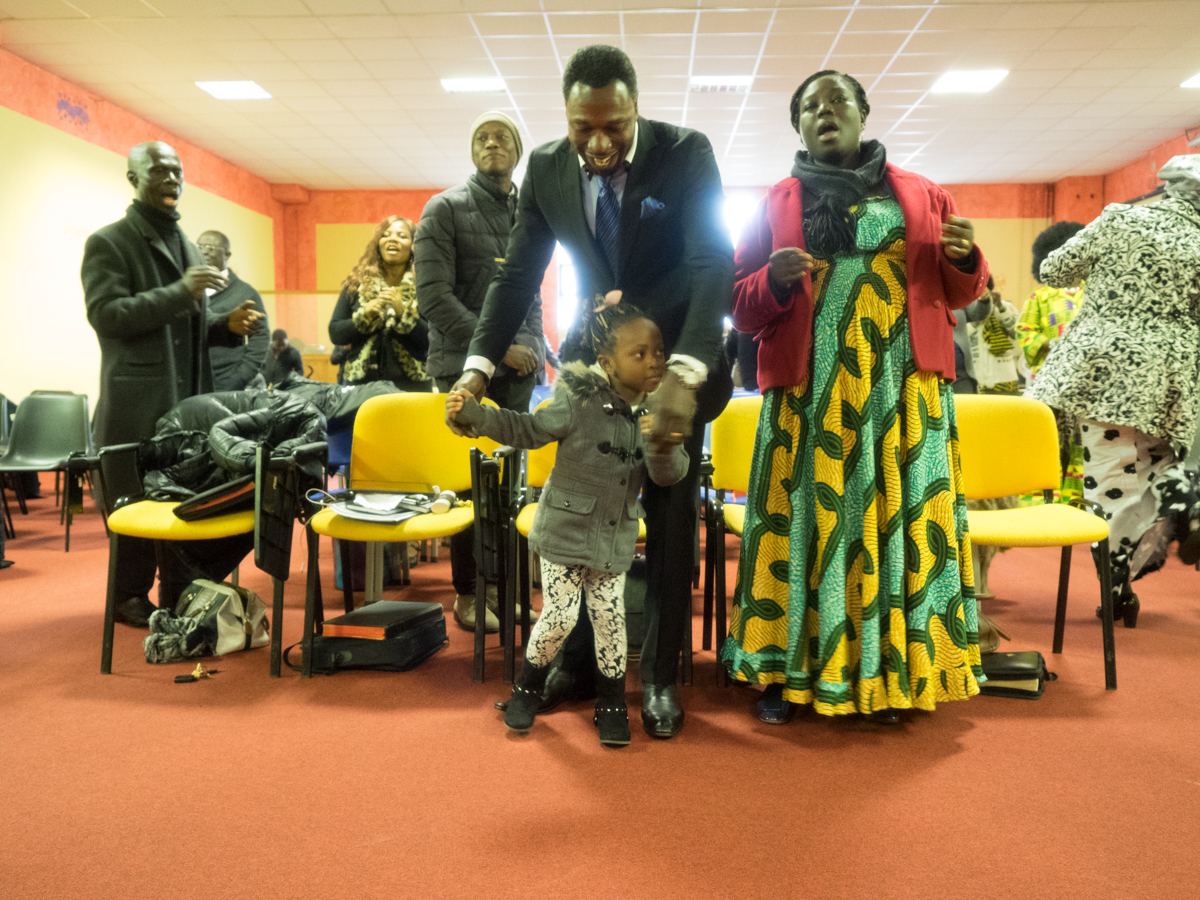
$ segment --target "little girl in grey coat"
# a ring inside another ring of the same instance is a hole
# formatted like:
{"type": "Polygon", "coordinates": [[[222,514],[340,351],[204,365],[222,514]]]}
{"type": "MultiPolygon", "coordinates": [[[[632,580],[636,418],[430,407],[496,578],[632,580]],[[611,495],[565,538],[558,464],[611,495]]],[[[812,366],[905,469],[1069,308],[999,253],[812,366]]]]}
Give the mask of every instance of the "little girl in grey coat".
{"type": "Polygon", "coordinates": [[[532,725],[550,664],[578,619],[581,593],[586,591],[587,609],[594,629],[599,676],[595,719],[602,743],[621,747],[631,742],[624,696],[627,644],[623,598],[625,574],[632,563],[642,510],[639,499],[645,472],[659,485],[669,486],[684,477],[690,460],[680,444],[658,446],[648,443],[649,417],[642,412],[645,398],[660,382],[666,369],[663,342],[658,327],[634,306],[619,302],[588,313],[570,340],[581,342],[579,360],[562,367],[551,404],[528,414],[479,405],[467,391],[448,393],[447,408],[452,418],[495,440],[521,449],[534,449],[558,440],[556,461],[542,493],[528,541],[542,560],[543,611],[531,634],[524,665],[504,714],[507,727],[525,733],[532,725]]]}

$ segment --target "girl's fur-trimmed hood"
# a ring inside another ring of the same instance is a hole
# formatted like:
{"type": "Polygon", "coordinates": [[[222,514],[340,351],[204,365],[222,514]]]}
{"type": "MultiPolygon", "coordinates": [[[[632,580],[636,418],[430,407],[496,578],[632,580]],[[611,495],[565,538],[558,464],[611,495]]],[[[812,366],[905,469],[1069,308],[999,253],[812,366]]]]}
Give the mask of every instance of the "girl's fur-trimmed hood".
{"type": "Polygon", "coordinates": [[[580,360],[564,363],[560,370],[556,389],[565,390],[577,399],[584,401],[605,394],[613,393],[607,376],[597,364],[590,366],[580,360]]]}

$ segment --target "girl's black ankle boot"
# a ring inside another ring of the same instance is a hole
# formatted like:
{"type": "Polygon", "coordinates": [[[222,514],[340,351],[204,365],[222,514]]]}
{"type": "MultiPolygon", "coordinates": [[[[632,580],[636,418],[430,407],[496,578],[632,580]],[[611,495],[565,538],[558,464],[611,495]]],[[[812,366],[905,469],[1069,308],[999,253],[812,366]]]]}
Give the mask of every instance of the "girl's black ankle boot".
{"type": "Polygon", "coordinates": [[[523,733],[528,731],[534,723],[537,708],[541,702],[541,693],[551,666],[535,666],[525,659],[521,673],[514,685],[512,693],[505,710],[504,720],[507,727],[511,730],[523,733]]]}
{"type": "Polygon", "coordinates": [[[597,702],[594,719],[594,723],[598,728],[600,741],[603,745],[616,747],[627,746],[631,740],[625,696],[625,675],[610,678],[602,675],[597,677],[597,702]]]}

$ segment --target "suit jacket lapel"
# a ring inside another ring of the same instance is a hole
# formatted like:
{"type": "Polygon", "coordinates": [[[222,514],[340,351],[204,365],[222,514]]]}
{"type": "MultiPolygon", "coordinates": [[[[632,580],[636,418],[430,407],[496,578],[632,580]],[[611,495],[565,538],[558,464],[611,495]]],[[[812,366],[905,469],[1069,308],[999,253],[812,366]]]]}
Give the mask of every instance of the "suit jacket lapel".
{"type": "Polygon", "coordinates": [[[609,267],[587,223],[583,206],[582,181],[584,177],[577,153],[569,142],[564,140],[557,156],[558,178],[562,207],[566,215],[569,234],[565,236],[576,255],[575,263],[592,271],[600,272],[608,271],[609,267]]]}
{"type": "Polygon", "coordinates": [[[656,143],[652,127],[645,118],[639,118],[636,159],[630,165],[622,198],[618,242],[618,278],[624,273],[636,244],[641,218],[641,204],[649,195],[650,187],[661,160],[661,155],[655,151],[656,143]]]}

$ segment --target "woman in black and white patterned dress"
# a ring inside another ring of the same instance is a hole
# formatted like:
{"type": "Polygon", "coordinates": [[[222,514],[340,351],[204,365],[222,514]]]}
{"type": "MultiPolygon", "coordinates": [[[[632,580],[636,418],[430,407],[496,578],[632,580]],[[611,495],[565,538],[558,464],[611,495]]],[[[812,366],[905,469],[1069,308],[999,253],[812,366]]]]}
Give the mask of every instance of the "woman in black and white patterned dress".
{"type": "Polygon", "coordinates": [[[1061,287],[1086,279],[1085,303],[1067,330],[1054,345],[1029,395],[1080,418],[1084,450],[1085,497],[1102,505],[1109,520],[1115,615],[1134,628],[1139,604],[1128,583],[1143,570],[1149,545],[1137,554],[1139,543],[1160,518],[1178,522],[1181,558],[1194,562],[1200,551],[1200,506],[1180,466],[1196,434],[1200,383],[1200,156],[1174,157],[1159,173],[1169,196],[1153,206],[1113,205],[1043,262],[1042,282],[1061,287]]]}

